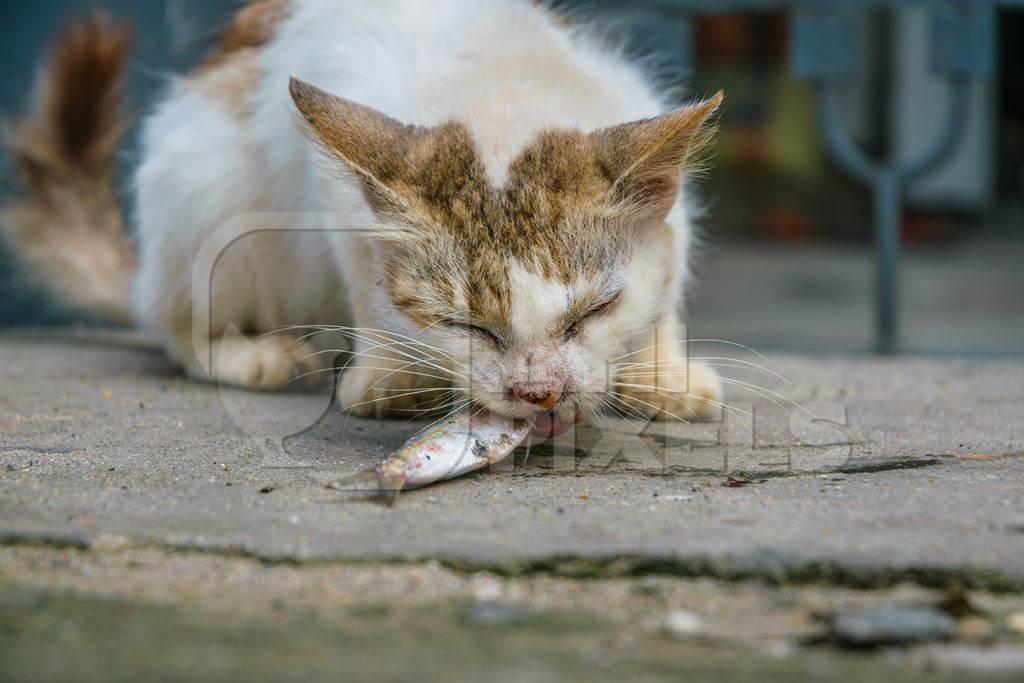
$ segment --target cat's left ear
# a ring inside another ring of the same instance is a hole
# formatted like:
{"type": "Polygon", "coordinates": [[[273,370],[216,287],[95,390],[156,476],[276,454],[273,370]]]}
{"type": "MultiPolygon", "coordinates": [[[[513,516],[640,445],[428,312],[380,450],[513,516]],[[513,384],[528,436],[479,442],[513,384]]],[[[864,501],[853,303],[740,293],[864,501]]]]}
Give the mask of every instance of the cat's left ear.
{"type": "Polygon", "coordinates": [[[403,124],[372,108],[331,94],[299,79],[291,78],[290,93],[297,108],[309,125],[309,131],[329,152],[338,157],[361,182],[365,196],[372,209],[380,213],[402,213],[409,209],[409,198],[402,190],[402,182],[414,149],[431,134],[431,129],[403,124]]]}
{"type": "Polygon", "coordinates": [[[714,97],[699,103],[679,108],[659,117],[625,124],[601,130],[590,135],[600,164],[613,183],[611,201],[644,214],[663,218],[675,203],[682,185],[684,172],[692,166],[701,149],[710,141],[714,134],[713,116],[723,101],[724,95],[720,90],[714,97]]]}

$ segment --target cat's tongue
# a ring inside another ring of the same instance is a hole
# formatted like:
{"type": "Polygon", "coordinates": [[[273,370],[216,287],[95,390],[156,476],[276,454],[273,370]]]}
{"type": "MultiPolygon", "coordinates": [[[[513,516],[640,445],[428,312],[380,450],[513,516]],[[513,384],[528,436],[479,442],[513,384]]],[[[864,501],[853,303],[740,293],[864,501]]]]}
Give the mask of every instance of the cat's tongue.
{"type": "Polygon", "coordinates": [[[584,416],[578,412],[573,419],[565,419],[557,417],[551,412],[539,414],[535,421],[532,435],[536,437],[545,438],[555,438],[563,434],[580,422],[584,416]]]}

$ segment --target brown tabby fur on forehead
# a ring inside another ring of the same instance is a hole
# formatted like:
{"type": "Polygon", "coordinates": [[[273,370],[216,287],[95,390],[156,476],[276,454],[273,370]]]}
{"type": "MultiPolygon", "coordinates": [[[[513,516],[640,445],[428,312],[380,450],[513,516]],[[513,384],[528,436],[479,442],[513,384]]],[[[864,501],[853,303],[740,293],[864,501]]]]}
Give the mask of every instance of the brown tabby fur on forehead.
{"type": "Polygon", "coordinates": [[[508,319],[510,259],[546,278],[567,284],[579,276],[593,276],[609,269],[627,255],[637,223],[669,240],[672,236],[663,219],[679,194],[684,164],[703,137],[701,126],[720,101],[720,96],[702,105],[681,109],[663,117],[586,134],[577,130],[549,130],[540,133],[510,164],[504,187],[491,184],[467,126],[454,121],[432,128],[405,125],[367,107],[331,95],[308,84],[293,79],[292,96],[321,143],[360,178],[367,201],[384,223],[396,227],[385,234],[396,241],[386,275],[392,302],[419,322],[428,322],[455,304],[457,285],[461,284],[470,315],[499,327],[508,319]]]}
{"type": "MultiPolygon", "coordinates": [[[[468,316],[501,329],[506,327],[512,298],[509,288],[510,258],[546,278],[567,283],[579,275],[591,275],[611,267],[628,245],[621,231],[599,230],[601,198],[611,190],[612,182],[602,175],[586,136],[576,131],[552,131],[544,133],[512,163],[505,186],[497,189],[488,180],[466,126],[453,122],[437,128],[397,154],[360,160],[376,162],[372,175],[400,196],[409,199],[397,221],[415,224],[413,231],[395,247],[399,256],[390,260],[388,283],[393,302],[421,324],[435,318],[443,308],[449,315],[456,301],[456,285],[461,285],[468,316]],[[424,294],[424,290],[445,298],[437,302],[424,294]]],[[[381,207],[374,188],[367,190],[372,205],[387,216],[387,207],[381,207]]]]}

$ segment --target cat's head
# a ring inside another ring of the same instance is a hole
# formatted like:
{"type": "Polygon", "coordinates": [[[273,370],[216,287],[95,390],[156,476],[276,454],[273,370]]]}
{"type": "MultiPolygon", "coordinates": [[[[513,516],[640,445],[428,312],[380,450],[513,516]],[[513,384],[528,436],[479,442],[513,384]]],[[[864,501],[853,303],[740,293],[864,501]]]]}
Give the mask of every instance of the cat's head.
{"type": "Polygon", "coordinates": [[[651,119],[588,133],[566,129],[543,131],[514,158],[500,187],[489,179],[468,128],[457,121],[430,128],[405,125],[367,107],[331,95],[311,85],[293,79],[292,96],[324,152],[358,180],[374,215],[371,226],[381,291],[391,326],[399,326],[441,365],[454,369],[457,384],[478,404],[516,418],[550,410],[563,424],[600,406],[616,363],[638,345],[654,344],[654,329],[676,303],[682,268],[669,215],[677,203],[685,172],[710,134],[709,118],[720,104],[722,96],[651,119]]]}

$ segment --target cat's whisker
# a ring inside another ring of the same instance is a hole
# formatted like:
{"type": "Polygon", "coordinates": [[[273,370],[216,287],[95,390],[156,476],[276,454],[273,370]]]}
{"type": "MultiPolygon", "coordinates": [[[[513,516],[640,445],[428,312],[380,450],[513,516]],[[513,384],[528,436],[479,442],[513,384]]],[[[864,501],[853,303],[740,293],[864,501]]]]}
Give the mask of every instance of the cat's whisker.
{"type": "MultiPolygon", "coordinates": [[[[303,339],[323,333],[335,333],[357,342],[363,342],[374,348],[387,348],[406,358],[424,358],[423,362],[428,363],[435,361],[442,363],[447,361],[436,356],[432,352],[440,353],[453,363],[458,361],[441,348],[425,343],[402,334],[366,328],[349,328],[338,326],[320,326],[319,331],[307,335],[303,339]],[[404,339],[393,339],[400,336],[404,339]]],[[[342,351],[332,349],[328,352],[334,352],[355,353],[350,348],[342,351]]],[[[301,326],[306,330],[316,326],[301,326]]]]}
{"type": "Polygon", "coordinates": [[[750,417],[752,421],[748,422],[742,418],[736,417],[753,433],[755,417],[753,413],[748,412],[725,403],[693,394],[692,398],[707,404],[721,409],[725,412],[736,414],[742,414],[750,417]]]}
{"type": "MultiPolygon", "coordinates": [[[[792,382],[779,373],[769,368],[762,365],[741,359],[728,357],[716,356],[688,356],[683,359],[682,365],[689,361],[695,361],[702,362],[709,367],[739,367],[720,364],[715,364],[708,361],[726,361],[729,363],[739,364],[744,369],[751,369],[760,371],[771,375],[792,386],[794,386],[792,382]]],[[[656,366],[667,362],[652,361],[644,363],[612,364],[612,367],[639,367],[656,366]]]]}
{"type": "Polygon", "coordinates": [[[407,341],[369,338],[357,340],[374,346],[378,348],[387,348],[406,357],[412,358],[417,357],[426,357],[438,363],[457,363],[458,361],[442,351],[441,352],[445,357],[437,356],[432,352],[441,350],[425,345],[415,345],[407,341]]]}
{"type": "Polygon", "coordinates": [[[289,384],[293,384],[318,374],[339,372],[340,368],[333,367],[331,368],[319,369],[303,373],[296,376],[290,380],[289,384]]]}
{"type": "Polygon", "coordinates": [[[363,401],[344,407],[344,410],[351,412],[354,409],[362,406],[374,404],[383,401],[389,401],[410,396],[421,395],[426,393],[445,392],[451,390],[446,387],[444,388],[428,388],[409,391],[392,396],[386,396],[374,399],[363,401]]]}
{"type": "MultiPolygon", "coordinates": [[[[443,362],[443,360],[415,348],[410,349],[410,345],[406,342],[395,340],[383,340],[379,338],[361,336],[351,333],[344,333],[356,342],[368,345],[372,350],[379,349],[388,349],[405,358],[414,359],[423,359],[424,362],[429,362],[428,359],[443,362]]],[[[344,352],[352,354],[357,353],[355,350],[347,350],[344,352]]]]}
{"type": "MultiPolygon", "coordinates": [[[[467,393],[470,391],[464,388],[447,386],[440,386],[436,387],[429,387],[417,388],[422,390],[425,392],[454,392],[467,393]]],[[[388,392],[402,392],[411,391],[410,389],[404,388],[385,388],[383,387],[377,388],[368,387],[364,393],[370,393],[371,388],[373,392],[387,393],[388,392]]]]}
{"type": "MultiPolygon", "coordinates": [[[[682,402],[683,397],[695,399],[702,399],[706,401],[712,401],[712,399],[707,399],[696,394],[690,393],[684,390],[672,390],[662,386],[630,383],[623,383],[615,385],[627,388],[635,389],[664,397],[673,401],[682,402]]],[[[728,407],[747,416],[754,417],[752,413],[717,401],[712,402],[722,407],[728,407]]]]}
{"type": "Polygon", "coordinates": [[[460,412],[470,405],[472,401],[468,399],[462,400],[464,401],[454,403],[452,408],[446,413],[433,421],[421,429],[418,433],[423,433],[459,412],[460,412]]]}
{"type": "Polygon", "coordinates": [[[720,376],[720,380],[724,383],[746,389],[759,396],[771,402],[778,407],[784,409],[788,407],[800,410],[816,420],[820,418],[801,404],[783,395],[761,386],[735,379],[720,376]]]}
{"type": "MultiPolygon", "coordinates": [[[[753,422],[756,418],[755,414],[725,403],[694,394],[688,394],[688,397],[718,408],[735,415],[743,415],[750,418],[750,421],[738,417],[744,425],[753,430],[753,422]]],[[[667,395],[663,393],[654,391],[654,387],[650,387],[645,385],[632,385],[636,388],[658,394],[666,398],[679,401],[678,398],[667,395]]],[[[777,407],[784,408],[778,402],[772,401],[777,407]]],[[[768,400],[772,400],[765,397],[768,400]]],[[[802,408],[802,406],[796,406],[802,408]]]]}
{"type": "MultiPolygon", "coordinates": [[[[370,328],[361,328],[338,326],[324,326],[326,331],[343,332],[358,334],[371,334],[393,340],[397,338],[405,340],[407,343],[435,351],[445,356],[450,360],[454,362],[457,360],[443,349],[402,333],[382,329],[370,328]]],[[[423,329],[429,329],[436,324],[435,322],[423,329]]]]}
{"type": "MultiPolygon", "coordinates": [[[[290,325],[286,326],[282,326],[261,334],[255,336],[254,339],[261,339],[275,335],[294,331],[316,329],[318,330],[323,326],[319,325],[290,325]]],[[[312,334],[317,334],[320,332],[316,332],[312,334]]]]}
{"type": "MultiPolygon", "coordinates": [[[[724,383],[744,388],[769,401],[778,407],[785,408],[787,403],[790,407],[810,413],[806,408],[797,402],[783,395],[761,386],[754,384],[719,375],[719,380],[724,383]]],[[[690,373],[680,370],[679,371],[629,372],[622,373],[622,378],[636,381],[652,378],[687,377],[690,373]]],[[[714,367],[737,367],[735,366],[718,364],[714,367]]],[[[622,382],[616,382],[621,386],[631,386],[622,382]]]]}
{"type": "Polygon", "coordinates": [[[609,360],[610,363],[633,356],[665,346],[674,344],[679,345],[693,343],[716,343],[728,345],[740,348],[753,354],[764,361],[768,358],[756,350],[748,346],[739,343],[726,340],[705,338],[693,338],[683,337],[679,338],[666,340],[622,355],[609,360]]]}
{"type": "Polygon", "coordinates": [[[468,401],[465,397],[451,396],[449,397],[439,397],[436,401],[425,404],[426,409],[431,412],[447,409],[455,405],[468,401]]]}
{"type": "MultiPolygon", "coordinates": [[[[350,357],[348,361],[343,367],[344,371],[356,366],[353,363],[357,358],[377,360],[390,363],[394,361],[394,357],[375,355],[370,352],[376,349],[371,348],[358,352],[346,352],[350,357]]],[[[424,366],[424,369],[437,369],[443,372],[448,372],[445,368],[440,368],[428,363],[418,363],[411,363],[415,365],[419,364],[424,366]]],[[[439,378],[450,382],[452,377],[461,377],[457,374],[451,373],[451,377],[443,376],[439,378]]],[[[387,368],[375,368],[381,370],[390,370],[395,368],[390,364],[387,368]]],[[[332,353],[337,350],[329,350],[321,353],[332,353]]]]}
{"type": "Polygon", "coordinates": [[[625,420],[635,429],[639,432],[643,430],[644,426],[647,421],[647,416],[641,413],[637,412],[635,416],[626,416],[621,409],[602,397],[598,397],[599,402],[611,410],[621,419],[625,420]],[[637,424],[632,421],[631,417],[635,417],[637,424]]]}
{"type": "MultiPolygon", "coordinates": [[[[658,387],[646,385],[619,385],[644,391],[681,404],[683,405],[696,415],[695,411],[683,402],[681,395],[722,409],[726,411],[747,416],[752,420],[756,419],[754,414],[736,407],[695,394],[691,394],[684,392],[676,392],[676,395],[670,395],[660,391],[658,387]]],[[[628,394],[616,393],[634,400],[639,400],[628,394]]],[[[743,422],[749,427],[752,427],[752,423],[743,422]]]]}
{"type": "MultiPolygon", "coordinates": [[[[470,399],[462,399],[452,396],[452,408],[438,418],[422,431],[446,419],[457,412],[463,409],[472,402],[470,399]]],[[[353,410],[354,406],[343,407],[341,412],[346,413],[342,431],[347,431],[349,421],[353,416],[353,410]]],[[[446,410],[449,406],[441,405],[426,411],[427,412],[441,411],[446,410]]],[[[409,417],[410,421],[416,418],[417,413],[409,417]]],[[[395,397],[386,397],[390,399],[395,397]]]]}
{"type": "MultiPolygon", "coordinates": [[[[292,381],[297,381],[319,374],[339,372],[345,370],[345,366],[333,367],[314,370],[296,376],[292,381]]],[[[439,380],[440,381],[449,381],[450,378],[424,373],[415,372],[402,369],[404,370],[392,370],[398,374],[404,374],[439,380]]],[[[376,367],[360,366],[363,368],[369,370],[387,371],[393,369],[385,367],[376,367]]]]}
{"type": "MultiPolygon", "coordinates": [[[[428,412],[448,410],[429,424],[421,429],[418,433],[422,433],[467,407],[472,401],[468,399],[461,399],[459,400],[453,400],[451,406],[442,405],[432,409],[428,412]]],[[[349,412],[345,420],[344,429],[347,429],[348,422],[353,413],[349,412]]],[[[416,415],[410,415],[409,421],[415,420],[416,415]]]]}
{"type": "MultiPolygon", "coordinates": [[[[777,406],[784,409],[788,407],[801,410],[813,418],[819,418],[801,404],[782,394],[762,386],[728,377],[718,376],[721,382],[746,389],[777,406]]],[[[636,379],[680,376],[684,377],[688,375],[687,371],[681,369],[673,371],[634,372],[629,369],[621,374],[628,379],[636,379]]],[[[766,372],[792,385],[788,380],[767,368],[761,368],[766,372]]],[[[730,364],[709,364],[708,367],[738,367],[730,364]]],[[[728,360],[739,360],[737,359],[724,359],[728,360]]]]}
{"type": "MultiPolygon", "coordinates": [[[[445,321],[439,318],[435,320],[420,328],[420,331],[425,331],[430,330],[443,324],[445,321]]],[[[380,326],[386,327],[386,323],[378,316],[374,316],[380,326]]],[[[393,333],[398,334],[407,338],[412,339],[412,338],[405,335],[401,335],[401,333],[393,333]]]]}
{"type": "MultiPolygon", "coordinates": [[[[814,419],[820,419],[800,403],[768,388],[728,377],[720,376],[721,382],[746,389],[783,409],[787,406],[798,409],[806,413],[814,419]]],[[[661,370],[663,363],[655,361],[645,363],[616,364],[619,369],[615,373],[631,379],[639,379],[653,377],[687,376],[687,369],[661,370]],[[641,369],[651,372],[636,372],[641,369]]],[[[760,371],[777,378],[795,389],[794,384],[784,376],[762,365],[741,359],[718,356],[688,357],[688,360],[703,362],[706,367],[730,367],[740,369],[760,371]],[[715,363],[706,361],[726,361],[721,363],[715,363]]],[[[672,364],[666,364],[667,368],[673,368],[672,364]]],[[[720,340],[701,340],[705,341],[722,341],[720,340]]]]}
{"type": "Polygon", "coordinates": [[[748,351],[764,361],[769,359],[757,350],[753,348],[739,343],[726,340],[706,338],[696,338],[694,339],[688,339],[685,341],[695,343],[716,343],[723,344],[739,348],[748,351]]]}
{"type": "MultiPolygon", "coordinates": [[[[686,422],[691,421],[667,410],[662,406],[658,406],[631,395],[617,392],[611,392],[619,401],[624,403],[626,399],[636,402],[654,409],[659,413],[663,413],[675,419],[686,422]]],[[[694,418],[699,420],[699,415],[691,408],[680,401],[678,402],[688,409],[692,413],[694,418]]]]}
{"type": "MultiPolygon", "coordinates": [[[[638,419],[642,421],[646,421],[647,417],[645,414],[630,406],[625,406],[634,412],[633,415],[638,419]]],[[[618,400],[618,398],[614,392],[605,390],[601,390],[601,393],[606,395],[614,400],[618,400]]],[[[602,398],[605,404],[609,405],[608,401],[602,398]]],[[[620,410],[616,407],[616,412],[621,414],[620,410]]]]}
{"type": "Polygon", "coordinates": [[[281,327],[253,337],[257,340],[272,337],[275,335],[286,334],[290,332],[314,330],[290,340],[297,343],[304,342],[324,334],[332,333],[351,338],[351,335],[344,332],[332,326],[326,325],[292,325],[281,327]]]}
{"type": "MultiPolygon", "coordinates": [[[[794,407],[806,411],[804,407],[794,401],[763,387],[719,375],[718,379],[723,383],[746,389],[776,406],[785,409],[786,405],[780,401],[784,401],[794,407]]],[[[685,377],[689,374],[681,371],[678,372],[623,373],[622,380],[633,380],[634,384],[620,380],[615,385],[630,388],[642,388],[636,381],[653,378],[655,385],[641,385],[645,387],[654,386],[676,394],[687,394],[686,390],[671,389],[658,383],[657,380],[661,378],[678,377],[685,377]]]]}
{"type": "Polygon", "coordinates": [[[773,376],[784,382],[788,385],[795,388],[795,385],[788,379],[780,373],[762,365],[741,359],[717,356],[706,356],[702,357],[693,357],[692,360],[705,362],[708,366],[715,367],[730,367],[727,365],[722,365],[714,364],[715,361],[721,361],[733,364],[739,364],[745,368],[756,370],[773,376]]]}
{"type": "MultiPolygon", "coordinates": [[[[398,368],[393,369],[385,374],[375,382],[369,388],[373,388],[389,378],[400,372],[404,372],[406,367],[407,368],[418,364],[414,361],[406,364],[398,368]]],[[[438,380],[450,382],[449,378],[438,377],[438,380]]],[[[386,368],[381,370],[385,372],[386,368]]],[[[432,375],[423,375],[427,377],[432,375]]],[[[415,373],[407,373],[410,374],[417,374],[415,373]]]]}
{"type": "Polygon", "coordinates": [[[410,421],[425,414],[433,415],[440,411],[444,411],[452,404],[448,403],[440,403],[442,404],[432,405],[421,407],[397,408],[389,408],[389,412],[394,413],[408,414],[410,421]]]}
{"type": "MultiPolygon", "coordinates": [[[[414,353],[410,353],[399,348],[394,347],[403,345],[400,343],[392,342],[387,344],[382,343],[373,345],[368,350],[374,350],[385,349],[390,352],[407,359],[429,366],[442,372],[447,372],[455,376],[465,377],[463,375],[440,364],[442,359],[433,359],[438,361],[429,360],[420,355],[414,353]]],[[[353,356],[360,355],[357,351],[353,356]]]]}
{"type": "MultiPolygon", "coordinates": [[[[397,360],[393,357],[374,355],[369,352],[376,350],[379,347],[371,347],[362,351],[342,351],[335,349],[331,349],[317,352],[308,356],[309,357],[330,353],[341,353],[351,356],[346,367],[352,367],[352,362],[357,358],[368,358],[385,361],[392,361],[397,360]]],[[[421,358],[405,356],[427,367],[432,368],[456,378],[465,379],[465,375],[456,371],[444,367],[421,358]]]]}
{"type": "Polygon", "coordinates": [[[649,346],[634,350],[616,357],[609,359],[608,363],[612,364],[624,358],[628,358],[633,356],[665,346],[672,345],[679,345],[689,341],[686,337],[682,338],[670,339],[649,346]]]}

